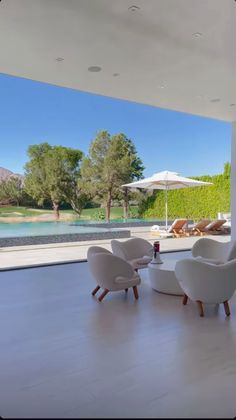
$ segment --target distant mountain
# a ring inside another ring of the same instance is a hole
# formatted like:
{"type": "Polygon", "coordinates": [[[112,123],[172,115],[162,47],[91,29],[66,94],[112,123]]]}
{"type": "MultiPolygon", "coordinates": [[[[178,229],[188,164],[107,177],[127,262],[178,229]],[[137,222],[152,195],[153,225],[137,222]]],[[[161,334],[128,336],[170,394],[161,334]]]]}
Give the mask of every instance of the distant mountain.
{"type": "Polygon", "coordinates": [[[24,177],[22,175],[14,173],[11,171],[5,168],[1,167],[0,168],[0,182],[9,178],[10,177],[14,176],[15,177],[19,177],[17,178],[23,179],[24,177]]]}

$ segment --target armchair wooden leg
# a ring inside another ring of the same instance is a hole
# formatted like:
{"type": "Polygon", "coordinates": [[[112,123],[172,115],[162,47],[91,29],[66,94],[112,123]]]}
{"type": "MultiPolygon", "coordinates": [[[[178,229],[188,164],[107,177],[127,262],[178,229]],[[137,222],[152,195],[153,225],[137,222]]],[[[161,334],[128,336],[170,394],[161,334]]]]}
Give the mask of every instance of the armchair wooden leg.
{"type": "Polygon", "coordinates": [[[203,305],[201,301],[197,301],[198,306],[199,310],[200,317],[204,317],[204,314],[203,305]]]}
{"type": "Polygon", "coordinates": [[[100,286],[97,286],[92,292],[93,297],[96,293],[97,293],[100,288],[100,286]]]}
{"type": "Polygon", "coordinates": [[[186,305],[188,301],[188,296],[185,294],[184,293],[183,302],[182,300],[183,305],[186,305]]]}
{"type": "Polygon", "coordinates": [[[126,288],[125,290],[126,294],[128,292],[128,288],[126,288]]]}
{"type": "Polygon", "coordinates": [[[225,314],[228,316],[230,316],[230,310],[228,301],[225,301],[224,304],[225,314]]]}
{"type": "Polygon", "coordinates": [[[136,300],[137,299],[139,298],[137,286],[135,286],[133,288],[133,292],[136,300]]]}
{"type": "Polygon", "coordinates": [[[107,289],[105,289],[98,299],[100,302],[101,302],[108,293],[110,291],[107,289]]]}

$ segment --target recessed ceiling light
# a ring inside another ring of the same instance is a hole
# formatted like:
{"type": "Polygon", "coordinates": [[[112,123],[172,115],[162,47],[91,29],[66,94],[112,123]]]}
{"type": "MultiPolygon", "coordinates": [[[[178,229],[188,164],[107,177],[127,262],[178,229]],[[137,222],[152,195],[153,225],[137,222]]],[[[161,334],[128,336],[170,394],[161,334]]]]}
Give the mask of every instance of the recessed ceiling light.
{"type": "Polygon", "coordinates": [[[136,11],[140,10],[140,7],[136,6],[137,5],[133,5],[131,6],[127,9],[133,12],[137,12],[136,11]]]}
{"type": "Polygon", "coordinates": [[[118,73],[113,73],[113,77],[117,77],[121,74],[118,73]]]}
{"type": "Polygon", "coordinates": [[[64,61],[64,58],[62,57],[57,57],[56,60],[57,61],[59,62],[64,61]]]}
{"type": "Polygon", "coordinates": [[[211,99],[210,102],[215,103],[219,102],[222,100],[219,98],[213,98],[215,99],[211,99]]]}
{"type": "Polygon", "coordinates": [[[164,82],[158,85],[157,86],[158,89],[165,89],[167,86],[168,85],[164,82]]]}
{"type": "Polygon", "coordinates": [[[97,66],[90,66],[89,68],[88,66],[88,71],[93,72],[99,72],[103,69],[101,67],[97,66]]]}
{"type": "Polygon", "coordinates": [[[202,100],[206,100],[207,98],[207,96],[203,94],[199,94],[195,96],[197,97],[195,98],[202,100]]]}
{"type": "Polygon", "coordinates": [[[203,34],[199,32],[195,32],[197,33],[193,33],[192,36],[195,38],[199,38],[203,36],[203,34]]]}

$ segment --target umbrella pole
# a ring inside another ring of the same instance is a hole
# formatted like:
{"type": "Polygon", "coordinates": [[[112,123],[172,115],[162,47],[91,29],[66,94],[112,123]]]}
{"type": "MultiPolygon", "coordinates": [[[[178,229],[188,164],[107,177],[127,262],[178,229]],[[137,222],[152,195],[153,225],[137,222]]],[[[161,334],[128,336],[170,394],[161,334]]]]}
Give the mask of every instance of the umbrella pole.
{"type": "Polygon", "coordinates": [[[166,188],[165,191],[165,204],[166,220],[166,232],[168,228],[168,188],[166,188]]]}

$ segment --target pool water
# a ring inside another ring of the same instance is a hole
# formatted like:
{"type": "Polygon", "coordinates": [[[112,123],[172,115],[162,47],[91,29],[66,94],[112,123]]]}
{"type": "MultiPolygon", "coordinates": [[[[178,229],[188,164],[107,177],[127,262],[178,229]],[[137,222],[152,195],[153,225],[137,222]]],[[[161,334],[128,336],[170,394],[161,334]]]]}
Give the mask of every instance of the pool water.
{"type": "Polygon", "coordinates": [[[71,224],[71,222],[38,222],[40,223],[32,222],[26,222],[24,223],[0,223],[0,237],[3,238],[33,236],[53,235],[68,234],[85,233],[102,232],[106,232],[112,229],[101,227],[90,227],[75,223],[71,224]]]}
{"type": "MultiPolygon", "coordinates": [[[[74,220],[70,222],[62,222],[58,221],[52,222],[39,222],[11,223],[0,223],[0,238],[20,237],[31,236],[42,236],[66,234],[106,232],[114,230],[119,230],[119,228],[109,227],[109,223],[107,226],[98,226],[107,222],[104,220],[99,221],[91,220],[74,220]],[[93,226],[88,226],[89,224],[93,224],[93,226]]],[[[157,220],[145,219],[110,219],[111,227],[113,223],[120,224],[122,229],[122,223],[130,223],[131,227],[133,222],[142,224],[142,222],[151,222],[155,224],[159,222],[157,220]]]]}

